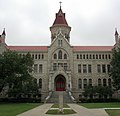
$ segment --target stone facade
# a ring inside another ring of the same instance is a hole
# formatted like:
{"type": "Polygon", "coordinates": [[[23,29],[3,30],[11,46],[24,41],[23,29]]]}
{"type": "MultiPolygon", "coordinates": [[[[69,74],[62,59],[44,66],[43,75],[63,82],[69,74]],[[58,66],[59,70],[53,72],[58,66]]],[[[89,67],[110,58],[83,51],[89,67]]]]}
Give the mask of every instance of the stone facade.
{"type": "MultiPolygon", "coordinates": [[[[9,46],[5,44],[5,29],[3,32],[1,36],[0,37],[0,53],[1,53],[7,49],[14,50],[18,52],[19,54],[24,55],[28,53],[29,52],[34,60],[34,64],[33,69],[34,67],[33,75],[39,85],[42,95],[42,99],[44,99],[48,96],[51,91],[71,91],[71,92],[75,98],[76,99],[81,95],[84,89],[87,85],[102,85],[104,86],[111,85],[111,78],[107,75],[110,70],[110,63],[112,56],[112,50],[114,46],[71,46],[70,41],[70,34],[71,28],[68,24],[65,18],[65,13],[63,13],[61,7],[60,9],[56,15],[56,18],[53,24],[50,28],[51,34],[51,42],[50,46],[9,46]]],[[[116,29],[115,37],[116,43],[116,45],[120,44],[119,37],[119,36],[116,29]]]]}

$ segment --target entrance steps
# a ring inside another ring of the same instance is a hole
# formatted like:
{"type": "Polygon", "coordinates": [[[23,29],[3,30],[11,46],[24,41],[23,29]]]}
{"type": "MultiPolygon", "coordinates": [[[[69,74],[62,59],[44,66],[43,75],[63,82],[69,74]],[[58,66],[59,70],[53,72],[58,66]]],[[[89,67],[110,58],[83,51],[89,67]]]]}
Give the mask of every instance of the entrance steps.
{"type": "MultiPolygon", "coordinates": [[[[46,102],[49,103],[58,103],[59,101],[59,91],[56,91],[52,92],[52,93],[50,97],[46,102]]],[[[69,92],[63,91],[63,99],[64,103],[73,103],[73,102],[68,93],[69,92]]]]}

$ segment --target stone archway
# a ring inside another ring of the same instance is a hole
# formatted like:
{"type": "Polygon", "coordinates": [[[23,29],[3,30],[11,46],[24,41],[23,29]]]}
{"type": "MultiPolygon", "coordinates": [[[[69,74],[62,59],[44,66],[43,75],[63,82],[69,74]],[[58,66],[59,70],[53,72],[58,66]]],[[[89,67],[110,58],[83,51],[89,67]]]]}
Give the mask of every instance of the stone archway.
{"type": "Polygon", "coordinates": [[[54,84],[55,84],[55,90],[58,91],[65,91],[66,89],[66,80],[64,76],[60,74],[61,75],[58,75],[56,76],[54,84]]]}

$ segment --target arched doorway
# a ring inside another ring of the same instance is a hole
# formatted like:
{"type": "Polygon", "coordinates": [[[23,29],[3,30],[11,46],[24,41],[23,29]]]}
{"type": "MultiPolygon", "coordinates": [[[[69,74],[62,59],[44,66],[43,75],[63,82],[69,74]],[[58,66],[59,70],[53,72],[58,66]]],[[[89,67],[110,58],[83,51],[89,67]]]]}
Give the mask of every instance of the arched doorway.
{"type": "Polygon", "coordinates": [[[64,76],[62,75],[58,75],[55,79],[55,87],[56,91],[65,91],[66,85],[66,80],[64,76]]]}

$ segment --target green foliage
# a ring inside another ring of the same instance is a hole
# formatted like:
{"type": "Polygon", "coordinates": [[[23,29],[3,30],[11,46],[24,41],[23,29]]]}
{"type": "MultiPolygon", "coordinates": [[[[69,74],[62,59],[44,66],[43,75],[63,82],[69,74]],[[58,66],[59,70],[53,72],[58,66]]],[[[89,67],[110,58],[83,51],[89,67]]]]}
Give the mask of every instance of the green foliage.
{"type": "Polygon", "coordinates": [[[120,109],[107,109],[105,110],[109,115],[110,116],[120,116],[120,109]]]}
{"type": "Polygon", "coordinates": [[[94,95],[95,98],[95,96],[99,96],[99,98],[103,98],[107,99],[108,96],[111,97],[113,92],[111,87],[107,86],[88,86],[84,89],[84,93],[83,94],[86,98],[89,97],[92,99],[94,95]]]}
{"type": "Polygon", "coordinates": [[[116,48],[118,49],[113,49],[113,55],[111,63],[111,67],[110,76],[112,77],[113,81],[113,86],[117,89],[115,90],[119,90],[120,88],[120,47],[116,48]]]}
{"type": "Polygon", "coordinates": [[[38,92],[38,88],[37,83],[34,83],[34,79],[31,74],[30,72],[32,71],[33,60],[28,52],[27,55],[21,56],[15,52],[10,51],[6,51],[8,52],[4,52],[1,56],[0,54],[0,92],[2,91],[4,87],[8,87],[9,85],[8,94],[8,95],[12,96],[16,96],[16,94],[18,98],[19,97],[23,94],[32,93],[36,93],[38,92]]]}

